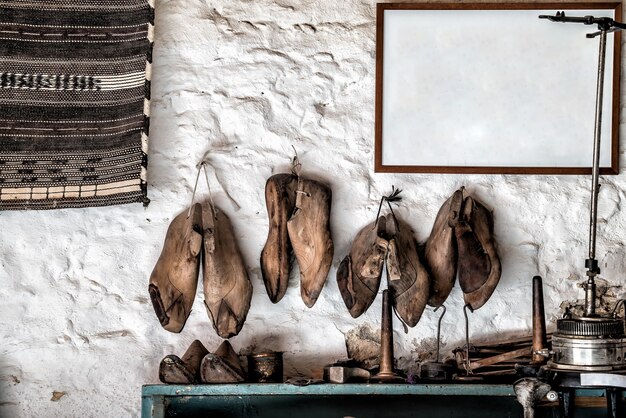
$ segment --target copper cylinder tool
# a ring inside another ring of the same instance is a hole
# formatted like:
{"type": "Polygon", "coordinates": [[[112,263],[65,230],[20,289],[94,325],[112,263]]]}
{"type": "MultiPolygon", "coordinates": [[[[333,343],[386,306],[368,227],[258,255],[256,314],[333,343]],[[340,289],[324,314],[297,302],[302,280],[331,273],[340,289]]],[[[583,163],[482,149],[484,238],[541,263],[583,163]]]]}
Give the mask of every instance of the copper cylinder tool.
{"type": "Polygon", "coordinates": [[[392,312],[392,304],[390,300],[390,295],[388,289],[384,289],[383,293],[381,331],[381,347],[380,358],[379,373],[372,377],[372,381],[384,383],[397,383],[404,382],[404,378],[394,372],[394,350],[393,343],[392,312]]]}
{"type": "Polygon", "coordinates": [[[532,313],[533,329],[532,352],[532,364],[542,364],[546,362],[548,358],[538,353],[547,348],[547,340],[545,320],[545,314],[543,293],[542,280],[541,276],[533,276],[533,291],[532,296],[533,300],[532,313]]]}

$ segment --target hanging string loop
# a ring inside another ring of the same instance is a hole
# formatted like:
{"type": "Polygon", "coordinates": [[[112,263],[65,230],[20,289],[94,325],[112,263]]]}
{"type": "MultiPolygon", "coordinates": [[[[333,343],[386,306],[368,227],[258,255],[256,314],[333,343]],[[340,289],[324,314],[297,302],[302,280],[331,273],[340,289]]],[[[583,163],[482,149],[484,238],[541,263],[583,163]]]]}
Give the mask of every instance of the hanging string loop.
{"type": "Polygon", "coordinates": [[[217,217],[217,213],[212,197],[212,193],[205,161],[202,161],[198,166],[196,178],[191,198],[191,201],[187,216],[188,219],[191,214],[192,209],[194,202],[200,175],[201,172],[204,168],[205,178],[209,195],[209,201],[213,212],[215,217],[217,217]]]}

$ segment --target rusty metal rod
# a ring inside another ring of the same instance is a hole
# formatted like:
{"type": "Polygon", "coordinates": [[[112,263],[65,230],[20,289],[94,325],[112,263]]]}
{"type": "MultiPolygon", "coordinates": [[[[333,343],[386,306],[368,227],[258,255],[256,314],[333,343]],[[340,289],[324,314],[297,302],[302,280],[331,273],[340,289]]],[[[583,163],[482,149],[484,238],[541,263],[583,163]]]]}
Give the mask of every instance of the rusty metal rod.
{"type": "Polygon", "coordinates": [[[532,311],[533,336],[532,345],[532,363],[537,364],[541,364],[546,362],[546,357],[536,353],[546,348],[547,348],[547,338],[545,320],[545,311],[543,294],[542,279],[540,276],[534,276],[533,279],[532,302],[533,300],[532,311]]]}
{"type": "Polygon", "coordinates": [[[380,374],[393,374],[394,357],[393,342],[392,316],[391,313],[391,304],[389,300],[389,292],[386,288],[383,292],[382,313],[381,336],[380,372],[380,374]]]}
{"type": "Polygon", "coordinates": [[[392,296],[387,288],[383,292],[381,335],[381,349],[380,356],[379,373],[372,377],[370,381],[385,383],[400,383],[406,380],[394,371],[394,358],[393,335],[392,296]]]}
{"type": "Polygon", "coordinates": [[[586,263],[588,280],[585,286],[585,316],[590,317],[595,315],[595,309],[596,287],[594,278],[599,272],[598,263],[595,257],[596,248],[597,216],[598,195],[600,186],[599,183],[599,167],[601,136],[603,93],[607,34],[607,30],[601,30],[598,64],[598,72],[596,98],[596,105],[594,135],[591,200],[589,235],[589,254],[586,263]]]}
{"type": "Polygon", "coordinates": [[[594,261],[596,248],[597,216],[597,208],[599,187],[600,155],[602,116],[603,92],[604,83],[605,63],[607,33],[603,29],[600,36],[600,42],[598,62],[598,71],[596,97],[593,155],[592,176],[592,190],[590,214],[589,239],[589,259],[594,261]]]}
{"type": "Polygon", "coordinates": [[[469,364],[469,369],[473,371],[479,368],[496,364],[509,361],[520,357],[524,357],[530,354],[530,347],[525,347],[513,351],[496,355],[491,357],[480,359],[469,364]]]}
{"type": "Polygon", "coordinates": [[[443,304],[433,310],[436,311],[441,307],[443,310],[439,318],[437,328],[437,339],[436,358],[436,362],[439,363],[440,359],[440,344],[441,338],[440,340],[441,335],[440,330],[441,332],[441,325],[443,317],[445,314],[447,309],[446,308],[443,304]]]}
{"type": "Polygon", "coordinates": [[[472,370],[470,366],[470,350],[469,327],[469,319],[467,313],[468,308],[473,314],[473,309],[470,304],[466,304],[463,309],[465,320],[465,331],[466,347],[465,345],[466,353],[466,361],[464,366],[466,370],[467,374],[472,374],[472,370]]]}

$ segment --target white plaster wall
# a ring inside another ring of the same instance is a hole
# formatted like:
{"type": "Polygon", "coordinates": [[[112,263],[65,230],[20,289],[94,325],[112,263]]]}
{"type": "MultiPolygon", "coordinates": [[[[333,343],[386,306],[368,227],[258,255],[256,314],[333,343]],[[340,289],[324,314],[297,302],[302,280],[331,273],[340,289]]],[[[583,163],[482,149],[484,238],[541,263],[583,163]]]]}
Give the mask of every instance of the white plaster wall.
{"type": "MultiPolygon", "coordinates": [[[[157,322],[147,292],[148,277],[157,259],[169,221],[189,204],[198,161],[206,157],[215,200],[232,218],[254,287],[251,310],[241,334],[230,341],[237,350],[255,348],[285,351],[287,374],[306,373],[345,355],[344,333],[362,324],[379,325],[380,297],[363,317],[352,320],[343,304],[335,280],[336,269],[357,231],[375,217],[378,201],[394,185],[403,189],[404,202],[397,212],[414,227],[418,241],[425,241],[442,200],[462,185],[495,211],[495,228],[503,266],[502,281],[490,301],[470,317],[472,338],[528,333],[530,329],[530,278],[537,273],[545,277],[546,311],[552,323],[559,312],[559,302],[583,297],[577,285],[584,278],[588,222],[589,178],[581,176],[427,175],[374,174],[373,169],[374,108],[375,2],[367,0],[157,1],[149,178],[150,206],[132,205],[100,208],[0,213],[0,415],[10,417],[122,417],[139,415],[141,384],[158,382],[157,367],[161,357],[171,353],[181,354],[196,337],[213,350],[219,344],[202,305],[202,294],[198,293],[191,317],[181,335],[165,332],[157,322]],[[263,190],[268,176],[288,170],[295,145],[303,165],[303,174],[326,181],[333,189],[332,228],[336,251],[328,282],[314,308],[307,309],[300,298],[297,278],[292,281],[285,297],[277,306],[270,303],[262,283],[258,259],[268,231],[263,190]],[[51,401],[52,391],[66,392],[59,401],[51,401]]],[[[625,271],[626,175],[605,177],[600,197],[598,255],[606,280],[621,287],[625,271]]],[[[432,345],[437,317],[429,308],[418,325],[406,335],[397,326],[396,353],[406,363],[432,345]]],[[[457,286],[447,302],[448,312],[442,333],[447,351],[463,343],[462,294],[457,286]]],[[[206,186],[201,182],[199,195],[206,197],[206,186]]],[[[626,166],[621,145],[620,164],[626,166]]]]}

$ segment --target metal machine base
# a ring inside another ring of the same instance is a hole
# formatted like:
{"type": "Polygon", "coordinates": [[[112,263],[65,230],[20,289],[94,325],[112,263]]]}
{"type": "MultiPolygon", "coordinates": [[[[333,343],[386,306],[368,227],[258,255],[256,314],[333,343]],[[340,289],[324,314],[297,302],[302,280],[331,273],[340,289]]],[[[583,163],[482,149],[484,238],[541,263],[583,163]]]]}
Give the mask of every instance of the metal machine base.
{"type": "MultiPolygon", "coordinates": [[[[581,384],[581,376],[582,372],[568,371],[550,371],[551,375],[549,381],[554,391],[558,392],[560,418],[569,418],[574,417],[575,397],[576,389],[587,389],[592,388],[605,390],[606,395],[607,415],[608,418],[617,418],[624,417],[624,408],[622,400],[622,390],[624,389],[610,386],[587,386],[581,384]]],[[[626,374],[625,370],[618,374],[626,374]]]]}
{"type": "Polygon", "coordinates": [[[548,363],[549,369],[577,372],[610,372],[626,370],[626,336],[624,332],[624,320],[615,318],[595,317],[583,317],[579,318],[565,318],[557,321],[557,329],[552,338],[552,358],[548,363]]]}

